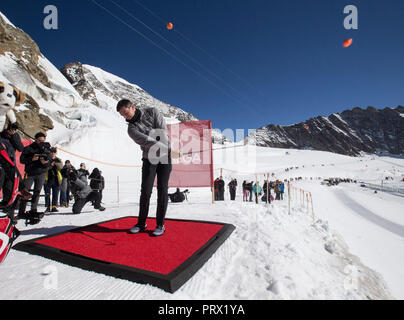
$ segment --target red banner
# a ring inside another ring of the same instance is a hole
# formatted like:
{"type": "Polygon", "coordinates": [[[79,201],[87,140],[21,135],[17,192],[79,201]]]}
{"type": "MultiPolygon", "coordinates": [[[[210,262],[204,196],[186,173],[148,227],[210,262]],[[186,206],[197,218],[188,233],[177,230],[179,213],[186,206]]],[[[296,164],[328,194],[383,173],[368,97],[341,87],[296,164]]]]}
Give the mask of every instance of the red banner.
{"type": "Polygon", "coordinates": [[[172,151],[182,151],[183,157],[176,159],[172,159],[172,170],[169,181],[169,187],[213,187],[213,166],[212,149],[211,120],[202,120],[200,121],[183,122],[176,124],[167,125],[168,132],[170,139],[172,151]]]}

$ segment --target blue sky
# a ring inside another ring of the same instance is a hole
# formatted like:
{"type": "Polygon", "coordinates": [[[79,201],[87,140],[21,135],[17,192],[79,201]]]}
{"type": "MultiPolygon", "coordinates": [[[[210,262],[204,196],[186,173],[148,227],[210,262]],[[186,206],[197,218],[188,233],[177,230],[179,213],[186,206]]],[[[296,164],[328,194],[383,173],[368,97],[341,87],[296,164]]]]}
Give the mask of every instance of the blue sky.
{"type": "Polygon", "coordinates": [[[70,62],[77,61],[99,67],[138,85],[160,100],[182,108],[202,120],[211,119],[214,128],[256,128],[272,123],[282,125],[292,124],[320,115],[327,115],[356,107],[373,106],[377,108],[395,107],[404,103],[404,0],[346,0],[281,0],[173,0],[169,1],[147,0],[117,0],[29,1],[1,0],[0,9],[12,22],[30,35],[36,42],[45,56],[59,68],[70,62]],[[59,30],[47,30],[43,27],[44,7],[49,4],[56,5],[59,15],[59,30]],[[345,5],[354,4],[358,9],[359,30],[346,30],[343,25],[345,5]],[[342,42],[347,38],[353,38],[354,42],[350,48],[342,48],[342,42]],[[175,25],[171,32],[164,27],[168,21],[175,25]]]}

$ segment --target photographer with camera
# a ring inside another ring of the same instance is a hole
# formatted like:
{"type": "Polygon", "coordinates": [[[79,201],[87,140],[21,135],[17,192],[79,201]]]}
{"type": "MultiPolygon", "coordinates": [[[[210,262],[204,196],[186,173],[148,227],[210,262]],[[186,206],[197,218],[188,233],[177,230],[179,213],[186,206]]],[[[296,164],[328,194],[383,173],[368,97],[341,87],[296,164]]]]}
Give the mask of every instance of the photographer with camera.
{"type": "Polygon", "coordinates": [[[56,156],[57,150],[54,146],[50,150],[51,154],[50,159],[50,165],[47,172],[45,179],[45,184],[44,188],[45,192],[45,200],[46,212],[58,212],[57,206],[59,193],[60,191],[60,187],[62,180],[62,176],[61,171],[63,167],[62,160],[56,156]],[[51,199],[51,192],[52,194],[52,202],[51,199]]]}
{"type": "Polygon", "coordinates": [[[177,203],[182,202],[185,200],[187,200],[187,198],[186,194],[189,193],[188,189],[185,190],[181,192],[180,189],[181,188],[177,188],[175,193],[168,194],[169,198],[172,203],[177,203]]]}
{"type": "Polygon", "coordinates": [[[79,174],[77,170],[72,167],[68,172],[68,182],[75,201],[73,205],[73,214],[79,214],[86,203],[91,202],[93,203],[95,209],[102,211],[106,210],[101,205],[102,195],[97,191],[92,190],[90,186],[87,183],[87,178],[84,176],[79,174]]]}
{"type": "Polygon", "coordinates": [[[78,176],[81,179],[87,183],[88,183],[88,178],[87,178],[90,174],[86,167],[85,163],[81,163],[80,165],[80,169],[77,170],[78,176]]]}
{"type": "Polygon", "coordinates": [[[33,143],[25,147],[20,157],[20,162],[25,165],[25,171],[26,175],[24,181],[25,186],[29,191],[34,184],[34,192],[31,201],[31,211],[25,212],[28,201],[22,201],[19,210],[19,218],[35,220],[36,223],[43,217],[44,213],[38,213],[37,209],[40,193],[45,181],[46,176],[51,159],[50,144],[45,142],[46,138],[45,133],[39,132],[35,135],[35,139],[33,143]]]}

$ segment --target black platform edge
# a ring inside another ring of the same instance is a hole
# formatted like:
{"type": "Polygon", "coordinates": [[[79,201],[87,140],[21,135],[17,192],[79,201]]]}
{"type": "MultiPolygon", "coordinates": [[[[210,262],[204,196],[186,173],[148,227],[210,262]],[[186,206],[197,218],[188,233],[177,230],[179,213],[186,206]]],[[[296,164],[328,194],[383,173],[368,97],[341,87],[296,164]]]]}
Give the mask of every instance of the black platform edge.
{"type": "Polygon", "coordinates": [[[58,233],[21,242],[13,246],[13,249],[44,257],[58,262],[89,271],[100,273],[117,278],[131,281],[142,284],[150,284],[171,293],[175,292],[191,278],[209,259],[225,241],[235,229],[234,225],[211,221],[205,221],[178,219],[166,219],[166,220],[190,222],[215,224],[223,226],[214,236],[183,263],[167,275],[127,266],[108,262],[83,256],[48,246],[36,243],[36,241],[52,237],[70,232],[74,232],[94,226],[128,218],[138,218],[131,216],[127,216],[72,229],[58,233]]]}

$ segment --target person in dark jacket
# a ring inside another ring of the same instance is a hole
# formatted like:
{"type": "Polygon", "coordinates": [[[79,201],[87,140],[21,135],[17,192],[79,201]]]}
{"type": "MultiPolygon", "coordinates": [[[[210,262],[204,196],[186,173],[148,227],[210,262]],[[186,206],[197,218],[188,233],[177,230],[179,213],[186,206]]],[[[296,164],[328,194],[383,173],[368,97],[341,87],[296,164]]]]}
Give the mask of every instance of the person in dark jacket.
{"type": "Polygon", "coordinates": [[[16,182],[16,177],[19,177],[18,183],[19,181],[18,189],[27,201],[31,195],[25,188],[21,175],[16,165],[16,151],[22,152],[24,148],[19,135],[16,131],[19,126],[15,123],[10,123],[7,127],[0,135],[1,144],[0,147],[0,151],[5,153],[0,155],[0,165],[2,176],[0,179],[0,189],[2,189],[3,194],[3,198],[0,203],[0,207],[5,207],[11,205],[10,201],[12,201],[14,185],[16,182]]]}
{"type": "Polygon", "coordinates": [[[223,179],[221,175],[220,178],[218,182],[219,196],[219,200],[223,201],[224,200],[225,184],[224,180],[223,179]]]}
{"type": "Polygon", "coordinates": [[[176,151],[173,153],[169,139],[165,119],[159,110],[155,108],[145,108],[141,110],[134,105],[131,101],[125,99],[119,101],[116,108],[120,115],[125,118],[128,124],[128,134],[133,141],[140,146],[142,153],[142,178],[139,211],[139,218],[137,224],[129,231],[134,234],[144,231],[147,226],[146,222],[149,211],[150,198],[152,193],[155,178],[157,175],[157,206],[156,219],[157,225],[152,234],[154,236],[160,236],[164,234],[165,230],[165,219],[168,203],[168,183],[172,168],[171,157],[180,157],[181,153],[176,151]]]}
{"type": "Polygon", "coordinates": [[[103,212],[105,209],[101,204],[102,197],[100,193],[91,189],[91,187],[87,183],[87,179],[82,175],[80,179],[78,172],[74,168],[70,168],[68,172],[68,184],[70,185],[70,189],[74,197],[75,203],[74,201],[72,212],[73,210],[73,214],[79,214],[85,205],[86,203],[90,202],[94,203],[94,208],[103,212]]]}
{"type": "Polygon", "coordinates": [[[220,196],[219,198],[219,178],[216,178],[214,181],[214,197],[215,201],[219,200],[220,196]]]}
{"type": "Polygon", "coordinates": [[[70,160],[66,160],[64,165],[61,171],[62,179],[62,181],[60,187],[60,205],[64,207],[69,207],[69,196],[70,190],[69,186],[67,182],[68,178],[68,172],[70,168],[73,168],[71,164],[70,160]]]}
{"type": "MultiPolygon", "coordinates": [[[[92,190],[101,194],[102,196],[102,181],[100,172],[98,168],[94,168],[88,178],[90,179],[90,186],[92,190]]],[[[94,202],[93,203],[94,205],[94,202]]]]}
{"type": "Polygon", "coordinates": [[[79,178],[80,178],[84,177],[83,181],[84,179],[88,183],[87,178],[90,174],[88,170],[87,171],[85,163],[81,163],[80,165],[80,169],[77,170],[77,171],[79,178]]]}
{"type": "MultiPolygon", "coordinates": [[[[24,182],[26,189],[29,191],[34,184],[33,195],[31,201],[31,210],[27,212],[28,216],[39,218],[39,219],[43,217],[43,213],[38,213],[37,209],[40,193],[45,181],[47,171],[50,164],[50,143],[45,142],[46,138],[45,133],[39,132],[35,135],[35,139],[33,143],[25,147],[20,157],[20,162],[25,165],[25,171],[26,175],[24,182]]],[[[19,217],[24,217],[26,213],[25,212],[27,201],[21,201],[19,212],[19,217]]]]}
{"type": "Polygon", "coordinates": [[[100,172],[98,168],[94,168],[92,172],[89,176],[88,178],[90,179],[90,186],[93,191],[95,191],[100,192],[102,189],[102,181],[100,172]]]}
{"type": "Polygon", "coordinates": [[[253,187],[254,183],[252,180],[251,182],[246,184],[247,189],[249,193],[249,202],[250,202],[254,201],[252,200],[253,192],[253,187]]]}
{"type": "Polygon", "coordinates": [[[102,193],[105,187],[105,180],[103,176],[102,175],[102,171],[99,171],[100,175],[101,183],[99,192],[101,193],[102,196],[102,193]]]}
{"type": "Polygon", "coordinates": [[[263,189],[264,194],[261,201],[271,203],[271,189],[270,184],[266,179],[264,183],[262,190],[263,189]]]}
{"type": "Polygon", "coordinates": [[[173,193],[169,194],[170,201],[174,203],[176,203],[183,202],[186,198],[186,194],[188,191],[188,189],[187,189],[182,192],[181,193],[180,188],[177,188],[175,193],[173,193]]]}
{"type": "Polygon", "coordinates": [[[280,192],[281,194],[280,186],[280,182],[277,180],[275,184],[274,190],[275,190],[276,197],[275,200],[280,200],[280,192]]]}
{"type": "Polygon", "coordinates": [[[51,148],[50,165],[48,168],[47,173],[45,179],[44,192],[45,190],[45,200],[46,212],[58,212],[57,206],[58,204],[58,199],[60,190],[60,186],[62,182],[62,176],[61,171],[63,167],[62,160],[56,156],[57,152],[57,148],[51,148]],[[52,199],[50,198],[52,193],[52,199]]]}
{"type": "Polygon", "coordinates": [[[236,194],[237,185],[237,181],[236,179],[232,179],[228,184],[229,189],[230,197],[231,200],[235,200],[236,194]]]}
{"type": "Polygon", "coordinates": [[[259,201],[259,197],[262,193],[262,189],[258,181],[253,185],[253,191],[255,195],[255,201],[258,205],[259,201]]]}

